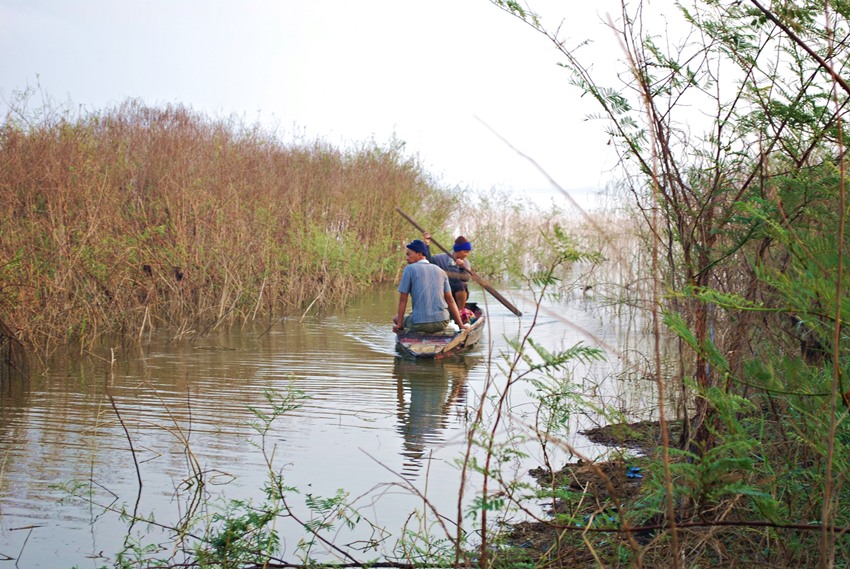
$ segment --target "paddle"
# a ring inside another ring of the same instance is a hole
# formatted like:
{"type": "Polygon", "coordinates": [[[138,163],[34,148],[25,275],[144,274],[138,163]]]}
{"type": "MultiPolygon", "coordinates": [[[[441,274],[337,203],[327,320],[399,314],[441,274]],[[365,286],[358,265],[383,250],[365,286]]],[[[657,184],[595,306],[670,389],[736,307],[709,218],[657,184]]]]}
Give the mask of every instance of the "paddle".
{"type": "MultiPolygon", "coordinates": [[[[468,270],[472,279],[493,296],[504,306],[517,316],[522,316],[522,312],[507,300],[484,279],[470,270],[468,270]]],[[[401,215],[418,230],[423,233],[430,233],[425,230],[415,221],[401,210],[396,207],[396,211],[401,215]]],[[[431,242],[448,255],[452,253],[444,247],[431,236],[431,242]]]]}

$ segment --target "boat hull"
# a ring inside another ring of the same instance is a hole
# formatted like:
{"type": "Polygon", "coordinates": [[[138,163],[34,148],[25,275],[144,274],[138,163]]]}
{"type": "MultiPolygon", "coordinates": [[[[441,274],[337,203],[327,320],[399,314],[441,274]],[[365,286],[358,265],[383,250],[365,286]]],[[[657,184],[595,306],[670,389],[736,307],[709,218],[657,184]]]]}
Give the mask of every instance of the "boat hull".
{"type": "Polygon", "coordinates": [[[485,317],[479,316],[471,326],[456,333],[448,332],[433,334],[410,332],[404,332],[397,334],[396,345],[397,350],[404,356],[415,358],[428,358],[441,359],[461,354],[470,350],[480,341],[485,324],[485,317]]]}

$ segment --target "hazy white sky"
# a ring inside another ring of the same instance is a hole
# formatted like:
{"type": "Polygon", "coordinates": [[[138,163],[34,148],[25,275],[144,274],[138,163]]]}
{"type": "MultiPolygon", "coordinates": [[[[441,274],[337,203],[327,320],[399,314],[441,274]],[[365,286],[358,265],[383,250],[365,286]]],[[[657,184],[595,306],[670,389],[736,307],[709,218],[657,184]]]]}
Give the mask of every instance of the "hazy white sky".
{"type": "MultiPolygon", "coordinates": [[[[545,168],[561,186],[577,195],[604,186],[616,159],[603,134],[603,123],[584,120],[596,108],[570,84],[568,72],[556,65],[562,58],[546,38],[485,0],[179,0],[0,0],[0,51],[5,55],[0,71],[0,97],[8,102],[14,92],[38,84],[49,97],[95,111],[135,97],[150,105],[181,103],[215,118],[235,114],[250,123],[274,124],[284,141],[300,136],[346,146],[373,139],[384,144],[394,135],[444,184],[483,189],[497,187],[565,203],[543,175],[490,132],[485,123],[545,168]]],[[[573,40],[595,39],[586,52],[595,65],[613,67],[617,52],[610,33],[601,23],[610,2],[532,1],[553,28],[561,24],[573,40]]]]}

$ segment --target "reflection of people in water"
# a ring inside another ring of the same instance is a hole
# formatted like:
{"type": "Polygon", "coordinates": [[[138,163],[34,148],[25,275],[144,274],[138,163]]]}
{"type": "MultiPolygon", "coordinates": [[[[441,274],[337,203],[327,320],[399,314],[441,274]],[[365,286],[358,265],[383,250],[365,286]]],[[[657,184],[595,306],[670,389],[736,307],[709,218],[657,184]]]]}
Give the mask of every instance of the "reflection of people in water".
{"type": "Polygon", "coordinates": [[[394,376],[397,381],[399,432],[403,437],[403,451],[404,462],[401,473],[409,478],[415,476],[432,448],[443,441],[442,433],[449,425],[450,414],[453,409],[462,416],[466,405],[466,381],[469,368],[465,359],[454,362],[429,360],[411,360],[395,357],[394,376]]]}

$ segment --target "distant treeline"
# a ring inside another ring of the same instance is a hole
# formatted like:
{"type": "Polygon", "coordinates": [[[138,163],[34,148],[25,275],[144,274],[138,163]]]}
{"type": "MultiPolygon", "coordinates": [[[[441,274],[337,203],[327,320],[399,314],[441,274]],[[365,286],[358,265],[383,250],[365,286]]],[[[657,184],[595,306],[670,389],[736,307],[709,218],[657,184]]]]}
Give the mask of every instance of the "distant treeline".
{"type": "Polygon", "coordinates": [[[42,111],[35,118],[20,112],[8,112],[0,130],[0,324],[28,348],[43,353],[68,342],[88,346],[104,335],[139,336],[164,325],[180,335],[194,335],[226,323],[344,302],[348,296],[373,282],[394,278],[400,268],[402,241],[413,233],[395,207],[415,213],[428,225],[440,226],[457,206],[458,192],[439,187],[402,148],[404,143],[370,144],[344,152],[322,142],[288,146],[267,130],[234,119],[214,120],[180,106],[151,107],[130,100],[112,110],[80,116],[42,111]]]}

